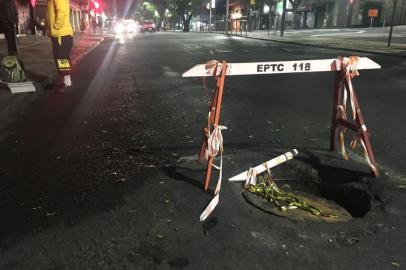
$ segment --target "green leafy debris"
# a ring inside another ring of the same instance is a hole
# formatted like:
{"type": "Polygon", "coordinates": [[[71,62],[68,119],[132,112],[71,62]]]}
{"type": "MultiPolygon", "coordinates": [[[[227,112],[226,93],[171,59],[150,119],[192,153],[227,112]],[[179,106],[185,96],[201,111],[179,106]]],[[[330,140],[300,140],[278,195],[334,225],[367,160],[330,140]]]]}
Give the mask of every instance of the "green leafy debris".
{"type": "Polygon", "coordinates": [[[283,211],[300,208],[301,209],[309,212],[314,215],[329,218],[338,218],[337,215],[330,214],[323,211],[302,200],[298,199],[294,194],[286,192],[280,189],[276,184],[272,177],[268,176],[269,177],[259,177],[259,182],[255,185],[249,185],[245,187],[246,190],[264,198],[268,201],[274,204],[275,207],[279,209],[279,211],[283,211]]]}

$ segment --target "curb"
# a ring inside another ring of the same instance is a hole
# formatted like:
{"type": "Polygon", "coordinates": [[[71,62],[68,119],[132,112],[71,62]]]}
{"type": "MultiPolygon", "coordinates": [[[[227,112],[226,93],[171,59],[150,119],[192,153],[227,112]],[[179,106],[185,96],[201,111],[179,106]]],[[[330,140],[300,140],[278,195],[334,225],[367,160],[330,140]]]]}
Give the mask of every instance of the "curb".
{"type": "Polygon", "coordinates": [[[100,46],[100,43],[104,41],[104,37],[102,37],[102,38],[90,47],[89,47],[81,54],[75,59],[72,60],[72,65],[75,65],[83,59],[81,58],[83,58],[88,54],[94,50],[99,44],[100,46]]]}
{"type": "Polygon", "coordinates": [[[269,39],[253,37],[245,36],[246,37],[233,34],[231,35],[234,36],[253,39],[276,42],[289,44],[305,46],[319,48],[331,49],[340,50],[344,50],[357,52],[373,54],[377,54],[386,56],[397,57],[406,58],[406,55],[395,53],[388,53],[375,51],[371,51],[359,49],[346,48],[342,47],[328,46],[312,44],[296,42],[292,41],[285,41],[269,39]]]}

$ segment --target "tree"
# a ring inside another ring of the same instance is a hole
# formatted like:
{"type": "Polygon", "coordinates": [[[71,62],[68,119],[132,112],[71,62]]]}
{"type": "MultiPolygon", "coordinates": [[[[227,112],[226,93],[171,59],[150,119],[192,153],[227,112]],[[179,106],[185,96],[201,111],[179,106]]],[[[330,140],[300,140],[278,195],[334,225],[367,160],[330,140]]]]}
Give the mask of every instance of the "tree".
{"type": "Polygon", "coordinates": [[[177,13],[181,18],[183,25],[183,32],[189,32],[190,30],[190,22],[193,16],[199,11],[204,9],[205,0],[175,0],[176,2],[176,9],[177,13]]]}
{"type": "Polygon", "coordinates": [[[171,0],[151,0],[151,2],[155,5],[156,9],[157,26],[157,30],[160,30],[161,25],[165,18],[167,9],[169,8],[171,0]]]}
{"type": "Polygon", "coordinates": [[[139,7],[137,11],[137,16],[139,20],[153,20],[157,25],[158,30],[167,15],[171,16],[175,16],[174,14],[170,14],[173,9],[174,3],[176,6],[176,14],[181,18],[183,25],[183,31],[188,33],[191,19],[195,15],[201,10],[204,10],[204,4],[209,0],[150,0],[147,2],[143,2],[139,7]]]}
{"type": "Polygon", "coordinates": [[[155,21],[156,23],[156,18],[155,14],[156,8],[154,4],[150,2],[143,2],[139,7],[136,13],[136,17],[141,21],[155,21]]]}
{"type": "Polygon", "coordinates": [[[295,29],[300,27],[300,15],[297,11],[297,10],[300,5],[302,1],[303,0],[289,0],[292,6],[292,10],[294,15],[293,18],[293,26],[295,29]]]}
{"type": "Polygon", "coordinates": [[[136,13],[136,17],[141,21],[154,21],[157,26],[157,30],[160,30],[162,23],[166,17],[169,4],[169,0],[151,0],[147,2],[143,2],[138,8],[136,13]]]}

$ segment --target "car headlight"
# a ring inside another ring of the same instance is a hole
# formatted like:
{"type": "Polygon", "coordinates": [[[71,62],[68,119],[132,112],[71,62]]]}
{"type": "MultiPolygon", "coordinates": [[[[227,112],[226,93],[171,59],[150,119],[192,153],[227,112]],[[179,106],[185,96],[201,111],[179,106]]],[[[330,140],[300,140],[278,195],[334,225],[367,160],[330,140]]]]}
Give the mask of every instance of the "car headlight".
{"type": "Polygon", "coordinates": [[[125,30],[125,26],[121,23],[117,23],[116,27],[115,28],[115,32],[118,34],[120,34],[124,32],[125,30]]]}
{"type": "Polygon", "coordinates": [[[135,33],[136,31],[136,25],[131,23],[127,25],[126,28],[127,32],[131,33],[135,33]]]}

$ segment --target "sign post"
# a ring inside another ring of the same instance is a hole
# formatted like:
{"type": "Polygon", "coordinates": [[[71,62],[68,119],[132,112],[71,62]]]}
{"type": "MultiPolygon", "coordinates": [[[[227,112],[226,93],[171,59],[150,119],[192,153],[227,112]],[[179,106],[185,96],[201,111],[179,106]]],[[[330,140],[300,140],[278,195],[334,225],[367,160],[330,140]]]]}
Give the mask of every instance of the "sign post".
{"type": "Polygon", "coordinates": [[[373,18],[378,16],[378,9],[369,9],[368,12],[368,17],[370,17],[370,28],[372,28],[373,20],[373,18]]]}

